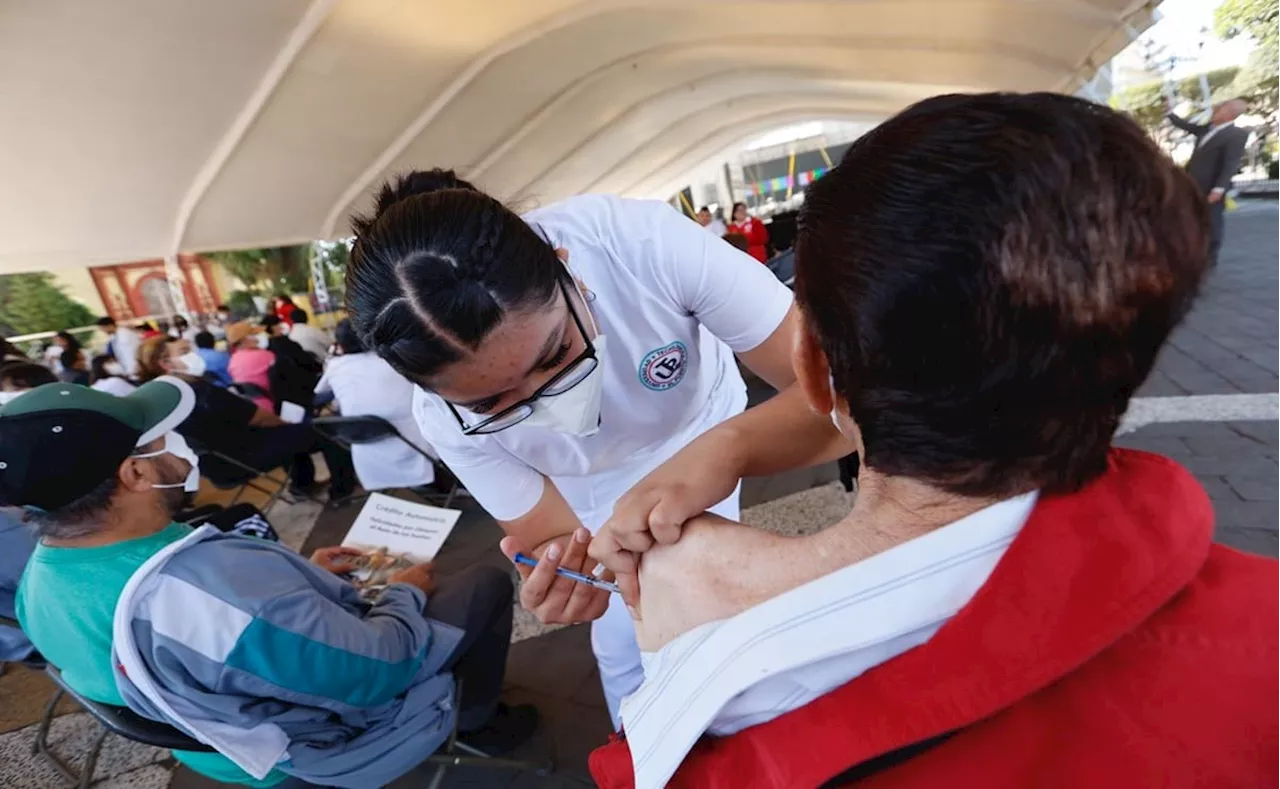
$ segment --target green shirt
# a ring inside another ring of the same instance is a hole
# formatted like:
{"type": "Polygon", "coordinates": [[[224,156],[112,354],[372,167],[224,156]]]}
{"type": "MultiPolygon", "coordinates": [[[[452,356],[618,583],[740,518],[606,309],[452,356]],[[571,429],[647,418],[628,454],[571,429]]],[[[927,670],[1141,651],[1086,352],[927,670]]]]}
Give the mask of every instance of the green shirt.
{"type": "MultiPolygon", "coordinates": [[[[111,651],[114,613],[117,602],[128,580],[149,558],[169,544],[191,534],[191,527],[175,523],[152,535],[99,547],[69,548],[38,544],[26,567],[18,588],[15,607],[19,623],[45,659],[58,668],[69,686],[91,700],[123,707],[125,703],[115,684],[111,651]]],[[[218,781],[270,788],[288,777],[275,770],[259,782],[219,753],[174,751],[174,757],[196,772],[218,781]]]]}

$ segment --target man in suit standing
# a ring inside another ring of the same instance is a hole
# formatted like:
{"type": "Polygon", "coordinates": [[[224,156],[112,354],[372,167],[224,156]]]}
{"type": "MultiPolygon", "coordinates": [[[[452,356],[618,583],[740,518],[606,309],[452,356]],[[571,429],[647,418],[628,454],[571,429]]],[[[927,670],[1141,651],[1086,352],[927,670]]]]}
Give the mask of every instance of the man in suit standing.
{"type": "Polygon", "coordinates": [[[1245,101],[1237,98],[1224,101],[1215,107],[1208,124],[1193,123],[1170,112],[1168,117],[1175,126],[1195,136],[1195,147],[1186,169],[1202,190],[1209,204],[1211,225],[1209,254],[1212,264],[1216,265],[1224,231],[1225,196],[1234,175],[1239,169],[1249,132],[1234,126],[1234,120],[1248,109],[1245,101]]]}

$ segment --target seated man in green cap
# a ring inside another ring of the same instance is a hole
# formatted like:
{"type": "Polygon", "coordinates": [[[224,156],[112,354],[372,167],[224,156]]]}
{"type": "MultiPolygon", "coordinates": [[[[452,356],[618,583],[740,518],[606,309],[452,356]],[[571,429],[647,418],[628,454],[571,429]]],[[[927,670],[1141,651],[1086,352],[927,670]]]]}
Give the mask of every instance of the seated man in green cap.
{"type": "Polygon", "coordinates": [[[311,563],[279,544],[173,523],[173,515],[199,484],[198,460],[176,429],[191,412],[195,397],[186,382],[165,375],[123,398],[71,384],[46,384],[0,407],[0,504],[25,507],[40,539],[19,584],[15,611],[31,642],[77,692],[96,701],[129,707],[217,749],[214,753],[176,752],[176,759],[214,780],[257,786],[285,784],[362,787],[386,785],[418,764],[442,744],[456,720],[466,743],[493,752],[509,749],[531,735],[537,711],[498,704],[511,628],[512,585],[507,572],[476,566],[437,585],[431,565],[402,570],[377,600],[369,604],[333,572],[343,570],[343,548],[320,551],[311,563]],[[461,710],[454,696],[454,675],[464,678],[461,710]]]}

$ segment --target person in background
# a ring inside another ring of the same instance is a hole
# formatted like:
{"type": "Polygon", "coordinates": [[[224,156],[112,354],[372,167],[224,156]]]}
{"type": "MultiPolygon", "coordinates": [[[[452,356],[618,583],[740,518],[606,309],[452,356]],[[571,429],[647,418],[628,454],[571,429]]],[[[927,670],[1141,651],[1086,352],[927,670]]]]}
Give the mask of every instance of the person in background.
{"type": "Polygon", "coordinates": [[[275,405],[271,393],[270,369],[276,362],[275,354],[266,349],[267,337],[257,328],[246,322],[237,322],[226,327],[226,340],[229,353],[228,372],[233,382],[252,384],[262,391],[250,398],[258,407],[274,413],[275,405]]]}
{"type": "Polygon", "coordinates": [[[288,325],[292,319],[292,312],[296,305],[292,301],[288,295],[281,294],[274,297],[271,307],[272,314],[288,325]]]}
{"type": "Polygon", "coordinates": [[[697,212],[697,222],[717,237],[723,238],[727,230],[726,225],[718,215],[713,213],[709,206],[704,206],[697,212]]]}
{"type": "MultiPolygon", "coordinates": [[[[270,402],[263,404],[256,398],[246,398],[219,387],[203,375],[205,368],[203,360],[183,341],[159,336],[144,342],[139,354],[141,381],[146,382],[166,375],[179,378],[190,386],[196,397],[196,408],[179,429],[180,433],[201,445],[232,458],[255,469],[268,470],[283,467],[290,468],[290,482],[295,493],[308,493],[315,484],[315,468],[311,455],[317,451],[323,453],[331,474],[329,486],[331,501],[351,495],[356,485],[354,468],[348,451],[318,434],[310,425],[285,423],[275,412],[270,402]]],[[[243,471],[213,458],[206,467],[220,478],[234,478],[243,471]]]]}
{"type": "Polygon", "coordinates": [[[444,742],[456,720],[462,742],[489,753],[509,750],[530,737],[538,722],[534,707],[505,707],[500,700],[512,625],[512,584],[508,572],[479,565],[442,579],[428,563],[398,571],[375,600],[366,600],[337,574],[351,569],[352,550],[335,546],[315,552],[310,562],[278,543],[179,524],[174,517],[200,477],[199,460],[177,430],[192,414],[196,398],[186,382],[162,376],[124,399],[64,384],[36,389],[0,410],[0,447],[7,462],[0,470],[0,503],[28,507],[39,537],[16,593],[15,614],[31,641],[77,693],[192,732],[218,752],[174,752],[175,759],[208,779],[258,787],[311,785],[361,787],[384,786],[417,765],[444,742]],[[455,676],[465,684],[461,701],[453,694],[455,676]]]}
{"type": "Polygon", "coordinates": [[[57,382],[57,376],[46,367],[32,362],[15,361],[3,364],[0,368],[0,405],[12,399],[19,394],[42,385],[49,383],[57,382]]]}
{"type": "Polygon", "coordinates": [[[1247,110],[1248,106],[1244,100],[1236,98],[1222,102],[1214,107],[1208,124],[1196,124],[1176,115],[1171,108],[1167,118],[1177,127],[1193,135],[1196,141],[1194,151],[1186,166],[1187,172],[1194,179],[1208,203],[1211,228],[1209,243],[1210,263],[1216,265],[1224,234],[1225,198],[1233,177],[1240,168],[1249,134],[1248,130],[1235,127],[1234,121],[1247,110]]]}
{"type": "Polygon", "coordinates": [[[58,375],[59,380],[68,383],[72,383],[83,386],[88,386],[90,382],[88,367],[83,350],[78,347],[65,349],[60,358],[62,371],[58,375]]]}
{"type": "Polygon", "coordinates": [[[284,402],[296,404],[309,414],[314,406],[314,390],[323,372],[323,358],[318,359],[287,336],[291,325],[269,314],[262,319],[268,340],[267,347],[275,356],[275,362],[269,372],[273,402],[281,409],[284,402]]]}
{"type": "Polygon", "coordinates": [[[137,374],[137,353],[142,339],[138,332],[123,326],[118,326],[115,320],[107,315],[97,320],[96,324],[99,328],[108,338],[106,353],[116,359],[122,367],[126,376],[131,378],[137,374]]]}
{"type": "Polygon", "coordinates": [[[233,322],[232,314],[228,305],[222,304],[217,305],[215,314],[213,319],[206,328],[215,338],[220,340],[225,339],[225,328],[233,322]]]}
{"type": "Polygon", "coordinates": [[[135,385],[124,376],[123,368],[115,358],[106,354],[93,357],[90,367],[92,388],[119,396],[126,396],[136,389],[135,385]]]}
{"type": "Polygon", "coordinates": [[[723,235],[723,240],[743,252],[749,254],[749,243],[746,237],[739,233],[734,233],[730,232],[723,235]]]}
{"type": "Polygon", "coordinates": [[[768,260],[767,246],[769,241],[769,233],[763,222],[748,214],[746,203],[734,203],[732,211],[732,220],[727,228],[727,232],[739,234],[745,237],[748,243],[747,253],[762,263],[768,260]]]}
{"type": "MultiPolygon", "coordinates": [[[[392,424],[403,438],[435,458],[435,451],[423,436],[412,413],[413,384],[393,370],[387,362],[365,348],[347,318],[338,323],[335,333],[336,347],[316,388],[317,397],[331,395],[342,416],[376,416],[392,424]]],[[[435,482],[435,464],[400,440],[394,438],[370,444],[357,444],[352,447],[352,457],[361,485],[368,490],[429,485],[435,482]]]]}
{"type": "Polygon", "coordinates": [[[173,326],[169,331],[169,335],[178,339],[183,339],[193,343],[196,334],[201,330],[191,325],[183,315],[178,315],[174,317],[173,326]]]}
{"type": "MultiPolygon", "coordinates": [[[[293,325],[273,315],[263,316],[261,324],[266,333],[268,350],[276,354],[278,359],[288,359],[301,369],[318,377],[323,371],[324,356],[315,357],[289,336],[293,325]]],[[[325,344],[325,356],[329,345],[325,344]]]]}
{"type": "Polygon", "coordinates": [[[6,362],[13,361],[29,361],[29,357],[19,348],[6,339],[0,339],[0,352],[3,356],[2,361],[6,362]]]}
{"type": "Polygon", "coordinates": [[[227,352],[216,349],[216,344],[214,336],[209,330],[196,333],[194,337],[195,352],[205,361],[205,372],[218,386],[225,387],[231,384],[233,380],[229,370],[230,356],[227,352]]]}
{"type": "Polygon", "coordinates": [[[323,363],[328,354],[329,348],[333,341],[331,337],[324,331],[308,324],[308,314],[300,308],[294,308],[290,316],[291,326],[288,331],[289,338],[317,361],[323,363]]]}
{"type": "MultiPolygon", "coordinates": [[[[18,586],[26,565],[36,546],[36,532],[25,523],[23,509],[16,507],[0,507],[0,617],[16,621],[15,603],[18,586]]],[[[0,623],[0,671],[5,663],[31,660],[37,652],[22,629],[0,623]]]]}

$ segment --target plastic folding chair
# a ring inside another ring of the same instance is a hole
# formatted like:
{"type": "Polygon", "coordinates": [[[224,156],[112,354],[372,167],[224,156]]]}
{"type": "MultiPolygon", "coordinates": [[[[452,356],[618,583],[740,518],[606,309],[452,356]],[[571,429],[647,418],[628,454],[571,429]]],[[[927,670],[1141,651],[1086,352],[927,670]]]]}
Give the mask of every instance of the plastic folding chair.
{"type": "MultiPolygon", "coordinates": [[[[360,416],[316,417],[312,422],[313,427],[322,434],[348,449],[355,444],[370,444],[390,439],[397,439],[429,461],[436,470],[437,477],[448,480],[448,492],[441,494],[423,496],[432,503],[445,508],[450,506],[458,491],[458,480],[445,465],[399,433],[393,424],[377,416],[360,416]]],[[[347,498],[346,502],[354,500],[355,496],[347,498]]]]}

